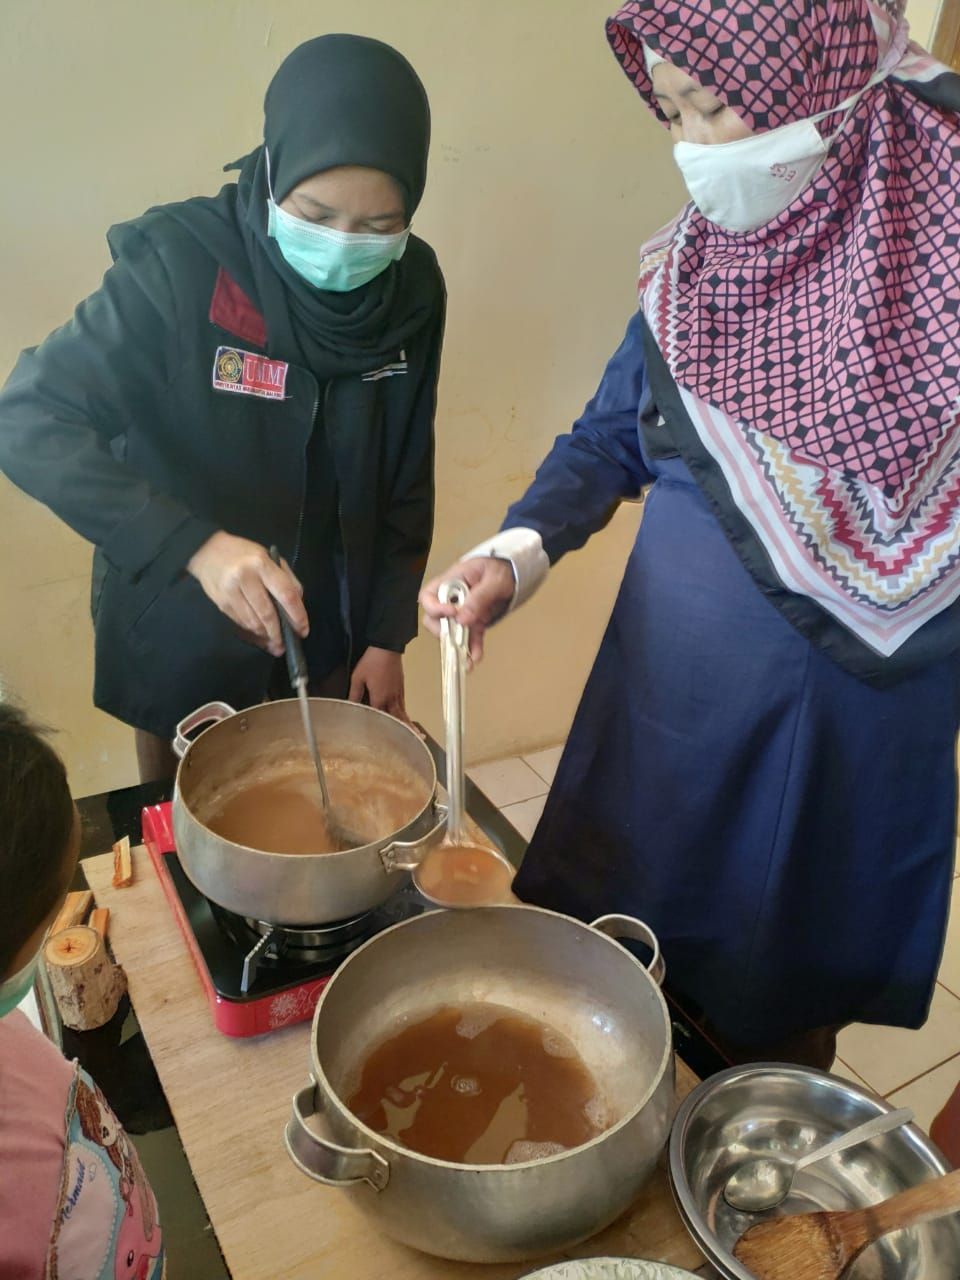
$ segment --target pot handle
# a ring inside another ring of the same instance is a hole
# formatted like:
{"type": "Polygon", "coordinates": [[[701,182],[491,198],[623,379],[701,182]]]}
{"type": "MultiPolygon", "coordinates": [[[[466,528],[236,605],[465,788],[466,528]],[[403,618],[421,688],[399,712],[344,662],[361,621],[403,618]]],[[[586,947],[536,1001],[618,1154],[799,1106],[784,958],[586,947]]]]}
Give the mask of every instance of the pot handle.
{"type": "Polygon", "coordinates": [[[236,711],[230,705],[220,701],[213,701],[196,709],[177,724],[172,745],[172,749],[178,759],[182,759],[192,740],[187,735],[203,725],[220,722],[235,715],[236,711]]]}
{"type": "Polygon", "coordinates": [[[393,841],[380,850],[380,857],[384,870],[388,873],[416,870],[427,851],[439,843],[446,833],[448,813],[447,806],[435,803],[434,810],[437,821],[434,827],[420,839],[410,842],[393,841]]]}
{"type": "Polygon", "coordinates": [[[658,986],[663,986],[666,968],[657,936],[647,924],[633,917],[619,914],[607,914],[593,921],[590,927],[614,940],[626,938],[642,942],[652,950],[653,954],[646,966],[647,971],[658,986]]]}
{"type": "Polygon", "coordinates": [[[343,1147],[313,1132],[306,1122],[322,1110],[317,1085],[312,1081],[294,1095],[292,1102],[292,1114],[285,1128],[284,1140],[287,1153],[300,1171],[312,1179],[329,1186],[350,1187],[365,1182],[378,1191],[385,1188],[389,1180],[390,1166],[384,1158],[373,1150],[343,1147]]]}

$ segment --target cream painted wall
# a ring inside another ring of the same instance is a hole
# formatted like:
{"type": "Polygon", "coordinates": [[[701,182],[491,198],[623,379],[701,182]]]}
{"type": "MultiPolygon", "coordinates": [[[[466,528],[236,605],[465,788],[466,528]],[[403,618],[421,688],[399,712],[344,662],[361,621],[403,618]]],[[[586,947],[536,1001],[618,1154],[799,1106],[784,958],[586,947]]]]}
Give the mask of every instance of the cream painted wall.
{"type": "MultiPolygon", "coordinates": [[[[0,311],[0,374],[10,368],[20,347],[39,341],[97,283],[108,262],[103,230],[152,204],[218,189],[221,164],[257,142],[263,89],[279,61],[298,41],[326,30],[355,30],[389,39],[412,59],[430,90],[435,124],[430,181],[416,229],[435,245],[448,278],[450,312],[438,418],[438,517],[433,569],[493,530],[507,504],[522,492],[541,457],[590,395],[631,311],[637,246],[678,207],[682,194],[665,139],[643,109],[607,51],[602,24],[612,0],[406,0],[370,0],[361,8],[348,0],[173,0],[149,7],[102,0],[94,7],[49,0],[45,4],[7,6],[0,52],[0,116],[5,122],[5,186],[0,218],[3,307],[0,311]]],[[[78,795],[135,780],[130,733],[91,707],[92,649],[87,607],[89,547],[0,478],[0,681],[55,727],[78,795]]],[[[507,621],[491,639],[488,658],[470,682],[468,752],[475,760],[555,741],[564,735],[603,628],[636,526],[638,511],[625,508],[585,551],[560,565],[535,603],[507,621]]],[[[436,642],[423,636],[409,649],[408,706],[435,731],[439,728],[436,642]]],[[[915,36],[928,41],[935,0],[910,0],[915,36]]]]}
{"type": "MultiPolygon", "coordinates": [[[[98,281],[108,262],[103,230],[153,203],[218,189],[221,165],[258,141],[263,88],[284,54],[303,39],[326,30],[354,30],[391,40],[411,58],[429,89],[435,121],[431,176],[416,229],[435,245],[447,276],[450,308],[438,421],[438,518],[433,569],[495,528],[508,502],[520,494],[556,433],[565,429],[590,394],[631,313],[637,246],[676,209],[682,194],[665,139],[643,109],[607,51],[602,27],[610,0],[494,0],[480,7],[466,0],[369,0],[362,8],[345,0],[167,0],[157,7],[102,0],[94,7],[51,1],[8,7],[0,53],[0,116],[5,122],[5,190],[0,212],[3,307],[0,311],[0,374],[10,368],[20,347],[41,340],[98,281]]],[[[0,677],[36,714],[57,727],[77,795],[135,780],[130,733],[90,707],[91,633],[86,606],[89,548],[40,507],[0,480],[0,599],[0,677]]],[[[626,508],[586,551],[558,568],[538,602],[507,622],[491,641],[489,657],[470,683],[469,752],[475,760],[555,741],[565,733],[616,590],[638,515],[626,508]]],[[[408,703],[433,730],[439,729],[437,645],[422,636],[408,652],[408,703]]]]}
{"type": "Polygon", "coordinates": [[[931,48],[938,14],[943,0],[908,0],[906,13],[909,20],[913,39],[926,48],[931,48]]]}

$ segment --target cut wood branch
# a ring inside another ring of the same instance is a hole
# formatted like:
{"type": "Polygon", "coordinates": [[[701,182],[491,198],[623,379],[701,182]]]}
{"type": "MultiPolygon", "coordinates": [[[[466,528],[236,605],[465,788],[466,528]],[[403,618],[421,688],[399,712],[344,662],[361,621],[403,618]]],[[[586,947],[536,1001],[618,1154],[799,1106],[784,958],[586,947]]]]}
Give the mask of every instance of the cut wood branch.
{"type": "Polygon", "coordinates": [[[82,924],[93,903],[93,895],[91,890],[83,890],[68,893],[60,910],[51,927],[51,935],[80,924],[82,924]]]}
{"type": "Polygon", "coordinates": [[[129,887],[133,882],[133,870],[130,841],[128,837],[125,836],[113,846],[114,864],[112,883],[114,888],[122,888],[129,887]]]}
{"type": "Polygon", "coordinates": [[[73,1030],[89,1030],[103,1025],[113,1016],[126,989],[126,979],[123,970],[110,959],[102,936],[96,929],[82,925],[61,930],[49,938],[43,951],[52,989],[63,1023],[73,1030]]]}
{"type": "Polygon", "coordinates": [[[106,940],[110,914],[109,908],[101,908],[97,907],[91,912],[88,924],[99,934],[101,938],[106,940]]]}

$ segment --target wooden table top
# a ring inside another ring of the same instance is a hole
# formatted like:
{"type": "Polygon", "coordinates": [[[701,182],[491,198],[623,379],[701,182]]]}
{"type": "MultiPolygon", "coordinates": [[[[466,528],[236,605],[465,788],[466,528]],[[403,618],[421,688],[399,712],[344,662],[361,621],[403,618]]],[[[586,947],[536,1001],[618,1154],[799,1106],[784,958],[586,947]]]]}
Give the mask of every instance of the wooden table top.
{"type": "MultiPolygon", "coordinates": [[[[98,905],[110,907],[110,940],[116,959],[126,970],[131,998],[194,1175],[233,1280],[315,1280],[326,1277],[348,1280],[436,1280],[512,1280],[561,1257],[626,1256],[654,1259],[697,1271],[705,1262],[677,1216],[662,1164],[630,1211],[603,1233],[557,1257],[524,1264],[464,1264],[433,1258],[396,1243],[377,1231],[341,1192],[312,1183],[289,1160],[281,1140],[292,1094],[308,1080],[309,1022],[247,1041],[227,1038],[216,1030],[190,954],[145,849],[134,850],[135,879],[131,888],[112,888],[112,854],[85,860],[84,868],[98,905]]],[[[678,1093],[682,1096],[697,1082],[691,1072],[678,1060],[678,1093]]]]}

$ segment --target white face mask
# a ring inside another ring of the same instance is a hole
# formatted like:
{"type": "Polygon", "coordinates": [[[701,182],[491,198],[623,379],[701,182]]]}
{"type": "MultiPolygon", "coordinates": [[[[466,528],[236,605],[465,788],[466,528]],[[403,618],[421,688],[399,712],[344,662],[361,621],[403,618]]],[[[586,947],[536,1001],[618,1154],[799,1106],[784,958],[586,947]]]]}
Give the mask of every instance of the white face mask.
{"type": "Polygon", "coordinates": [[[680,141],[674,145],[674,156],[691,198],[705,218],[729,232],[747,232],[770,222],[788,207],[814,179],[862,94],[889,75],[889,67],[876,72],[864,88],[835,109],[758,134],[722,144],[703,144],[680,141]],[[827,137],[821,136],[815,124],[839,111],[846,113],[836,130],[827,137]]]}

